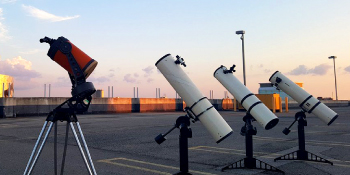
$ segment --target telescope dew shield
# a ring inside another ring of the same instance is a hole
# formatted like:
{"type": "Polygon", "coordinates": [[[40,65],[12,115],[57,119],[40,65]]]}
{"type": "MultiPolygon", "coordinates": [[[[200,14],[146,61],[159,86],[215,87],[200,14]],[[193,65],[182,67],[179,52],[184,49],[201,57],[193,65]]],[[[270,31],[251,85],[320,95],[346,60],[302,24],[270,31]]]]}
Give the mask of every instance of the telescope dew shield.
{"type": "Polygon", "coordinates": [[[228,69],[224,66],[220,66],[214,73],[214,77],[236,98],[247,111],[249,113],[256,119],[258,123],[262,125],[266,130],[268,130],[274,127],[279,121],[279,119],[252,93],[248,89],[248,88],[241,83],[233,74],[233,73],[226,70],[228,69]]]}
{"type": "Polygon", "coordinates": [[[203,95],[191,80],[183,70],[180,65],[180,63],[183,65],[185,64],[180,62],[176,63],[174,59],[169,53],[161,58],[156,62],[156,66],[171,85],[176,91],[184,100],[194,114],[206,128],[216,141],[216,144],[220,142],[230,135],[233,132],[231,128],[213,106],[206,97],[203,96],[203,95]]]}
{"type": "Polygon", "coordinates": [[[79,76],[81,76],[79,72],[81,70],[83,73],[86,80],[93,71],[97,65],[98,62],[93,59],[86,54],[77,47],[67,39],[63,37],[59,37],[57,40],[45,38],[49,39],[48,43],[50,44],[50,48],[47,55],[54,61],[57,63],[72,75],[79,76]],[[74,60],[70,60],[71,58],[69,58],[70,54],[72,56],[74,60]],[[75,64],[74,62],[75,59],[75,64]]]}
{"type": "Polygon", "coordinates": [[[338,116],[338,114],[321,102],[315,98],[296,84],[293,82],[288,78],[278,71],[277,71],[270,77],[269,81],[284,92],[286,93],[299,103],[299,106],[305,111],[309,113],[312,113],[318,117],[328,125],[330,125],[338,116]]]}

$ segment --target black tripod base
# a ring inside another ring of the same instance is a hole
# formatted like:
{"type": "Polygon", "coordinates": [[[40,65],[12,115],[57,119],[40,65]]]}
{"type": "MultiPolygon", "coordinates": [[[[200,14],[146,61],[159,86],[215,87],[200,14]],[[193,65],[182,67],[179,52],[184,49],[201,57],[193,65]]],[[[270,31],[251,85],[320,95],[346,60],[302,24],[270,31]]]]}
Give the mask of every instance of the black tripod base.
{"type": "Polygon", "coordinates": [[[270,171],[279,172],[284,174],[284,171],[281,170],[273,166],[255,158],[246,158],[242,159],[229,165],[228,165],[221,169],[221,171],[224,171],[230,169],[256,169],[270,171]]]}
{"type": "Polygon", "coordinates": [[[274,161],[281,160],[298,160],[311,161],[324,163],[328,163],[332,165],[333,165],[333,162],[329,161],[328,160],[318,156],[314,154],[307,151],[298,150],[293,152],[292,152],[282,156],[275,158],[274,161]]]}
{"type": "Polygon", "coordinates": [[[187,172],[179,172],[177,173],[173,174],[175,175],[193,175],[191,173],[187,172]]]}

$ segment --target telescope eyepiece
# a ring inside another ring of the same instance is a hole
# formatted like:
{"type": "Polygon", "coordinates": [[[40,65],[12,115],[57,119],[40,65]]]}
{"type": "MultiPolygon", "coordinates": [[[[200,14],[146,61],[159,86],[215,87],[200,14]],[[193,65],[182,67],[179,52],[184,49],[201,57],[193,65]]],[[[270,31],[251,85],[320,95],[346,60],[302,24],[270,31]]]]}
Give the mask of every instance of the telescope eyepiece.
{"type": "Polygon", "coordinates": [[[44,43],[43,42],[47,43],[51,45],[55,40],[51,38],[45,36],[45,37],[40,39],[40,41],[39,39],[40,43],[44,43]]]}

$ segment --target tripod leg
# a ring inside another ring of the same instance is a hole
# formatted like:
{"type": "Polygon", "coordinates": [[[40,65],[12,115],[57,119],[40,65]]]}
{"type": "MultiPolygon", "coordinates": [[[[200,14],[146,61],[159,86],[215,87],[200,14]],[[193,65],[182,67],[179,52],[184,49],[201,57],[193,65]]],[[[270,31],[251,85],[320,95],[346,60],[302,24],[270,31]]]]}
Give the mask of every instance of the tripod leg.
{"type": "Polygon", "coordinates": [[[76,132],[74,128],[74,126],[72,122],[70,122],[70,125],[75,138],[77,143],[83,159],[85,163],[87,169],[90,175],[92,174],[90,167],[88,163],[84,152],[81,145],[78,137],[76,132]]]}
{"type": "Polygon", "coordinates": [[[81,136],[82,141],[83,143],[88,157],[92,170],[94,174],[95,175],[97,175],[92,159],[90,153],[86,142],[81,128],[79,122],[76,122],[78,130],[81,136]]]}
{"type": "Polygon", "coordinates": [[[57,175],[57,122],[55,122],[54,131],[54,169],[55,175],[57,175]]]}
{"type": "Polygon", "coordinates": [[[47,138],[50,133],[54,122],[51,122],[49,126],[48,130],[47,130],[43,140],[35,157],[34,161],[33,161],[31,166],[27,174],[30,175],[28,174],[32,174],[31,173],[34,168],[39,156],[40,156],[42,150],[46,142],[47,138]]]}
{"type": "Polygon", "coordinates": [[[42,129],[39,135],[35,145],[32,152],[27,164],[26,169],[25,167],[24,175],[26,175],[27,172],[30,164],[32,161],[32,159],[36,151],[38,145],[41,139],[42,135],[44,132],[46,128],[48,121],[45,121],[43,125],[42,129]]]}
{"type": "Polygon", "coordinates": [[[67,146],[68,139],[69,127],[69,122],[67,122],[66,127],[65,143],[64,148],[62,159],[61,169],[61,173],[59,174],[63,175],[65,163],[66,154],[67,146]]]}

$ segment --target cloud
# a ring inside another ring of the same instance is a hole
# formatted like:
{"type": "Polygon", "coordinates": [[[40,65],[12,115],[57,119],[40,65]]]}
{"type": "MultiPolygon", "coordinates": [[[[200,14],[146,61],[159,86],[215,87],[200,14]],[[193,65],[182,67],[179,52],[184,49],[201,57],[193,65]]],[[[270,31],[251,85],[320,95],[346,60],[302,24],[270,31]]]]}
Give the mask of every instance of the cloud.
{"type": "Polygon", "coordinates": [[[37,88],[40,86],[42,87],[43,84],[39,83],[35,81],[31,80],[16,81],[16,77],[14,81],[14,86],[15,92],[18,90],[27,90],[37,88]]]}
{"type": "Polygon", "coordinates": [[[13,58],[12,60],[8,59],[7,58],[6,62],[13,67],[17,65],[22,65],[26,68],[24,69],[31,70],[32,63],[29,61],[24,59],[20,56],[17,57],[13,58]]]}
{"type": "Polygon", "coordinates": [[[350,66],[348,66],[344,68],[345,71],[350,73],[350,66]]]}
{"type": "Polygon", "coordinates": [[[61,17],[63,16],[57,16],[53,14],[51,14],[45,11],[39,9],[32,6],[27,6],[23,4],[22,3],[22,8],[32,16],[38,19],[43,20],[49,21],[52,22],[56,22],[68,20],[80,17],[79,15],[71,16],[61,17]]]}
{"type": "Polygon", "coordinates": [[[0,0],[1,4],[5,4],[12,3],[16,2],[18,0],[1,0],[1,2],[0,0]]]}
{"type": "Polygon", "coordinates": [[[153,82],[155,80],[152,78],[148,78],[147,81],[149,83],[153,82]]]}
{"type": "Polygon", "coordinates": [[[139,83],[143,82],[143,80],[147,81],[149,83],[155,80],[152,78],[147,78],[147,79],[140,77],[141,76],[137,73],[132,73],[134,74],[129,73],[125,75],[123,81],[125,81],[129,83],[139,83]]]}
{"type": "Polygon", "coordinates": [[[325,75],[327,72],[331,67],[331,66],[326,64],[322,64],[320,65],[319,65],[314,68],[309,70],[309,73],[316,75],[325,75]]]}
{"type": "Polygon", "coordinates": [[[112,82],[112,81],[117,82],[117,80],[115,80],[115,72],[118,71],[119,68],[115,68],[117,69],[109,69],[107,73],[101,76],[97,76],[93,75],[89,77],[88,81],[90,81],[95,83],[99,83],[112,82]]]}
{"type": "Polygon", "coordinates": [[[36,78],[41,77],[41,74],[33,70],[31,70],[32,63],[29,61],[24,59],[20,56],[19,56],[12,59],[8,59],[4,61],[1,61],[0,59],[0,72],[1,74],[5,74],[13,77],[17,80],[29,80],[33,78],[36,78]]]}
{"type": "Polygon", "coordinates": [[[4,20],[6,18],[3,18],[3,10],[4,9],[0,8],[0,20],[4,20]]]}
{"type": "Polygon", "coordinates": [[[115,76],[115,74],[113,73],[111,73],[107,76],[111,78],[115,76]]]}
{"type": "Polygon", "coordinates": [[[141,70],[145,72],[144,77],[149,77],[153,72],[154,66],[149,66],[141,70]]]}
{"type": "Polygon", "coordinates": [[[89,81],[93,82],[102,83],[110,81],[110,79],[104,76],[97,77],[91,76],[93,77],[89,77],[89,81]]]}
{"type": "Polygon", "coordinates": [[[129,83],[133,83],[137,82],[137,79],[133,77],[132,76],[131,74],[127,74],[125,75],[123,80],[129,83]]]}
{"type": "Polygon", "coordinates": [[[4,9],[0,8],[0,41],[5,41],[12,38],[8,35],[8,31],[7,28],[3,23],[3,22],[5,19],[3,16],[3,10],[4,9]]]}
{"type": "Polygon", "coordinates": [[[299,66],[291,71],[292,72],[290,72],[286,74],[295,75],[300,75],[307,74],[308,70],[305,65],[299,65],[299,66]]]}
{"type": "Polygon", "coordinates": [[[0,60],[0,74],[5,74],[13,77],[15,86],[14,85],[15,90],[26,90],[36,88],[38,87],[39,83],[32,79],[41,77],[41,74],[31,69],[32,63],[29,61],[24,59],[20,56],[19,56],[12,59],[3,60],[5,61],[0,60]]]}
{"type": "Polygon", "coordinates": [[[269,73],[273,71],[269,69],[264,69],[265,74],[266,73],[269,73]]]}
{"type": "Polygon", "coordinates": [[[52,85],[52,86],[57,87],[68,87],[72,86],[71,82],[69,77],[68,76],[66,77],[58,77],[56,80],[52,85]]]}
{"type": "MultiPolygon", "coordinates": [[[[108,77],[113,78],[111,77],[115,77],[115,70],[113,69],[109,69],[109,72],[108,77]]],[[[118,68],[117,67],[117,69],[118,69],[118,68]]]]}
{"type": "Polygon", "coordinates": [[[111,78],[115,77],[115,73],[120,71],[120,68],[118,67],[114,68],[108,70],[109,72],[109,74],[107,75],[110,79],[111,78]]]}
{"type": "Polygon", "coordinates": [[[38,53],[41,51],[38,49],[32,49],[34,50],[23,51],[19,53],[29,55],[38,53]]]}
{"type": "Polygon", "coordinates": [[[286,74],[295,75],[304,75],[308,74],[317,75],[325,75],[327,72],[331,67],[331,66],[326,64],[323,64],[316,66],[313,68],[309,69],[304,65],[299,65],[299,66],[288,73],[286,74]]]}

